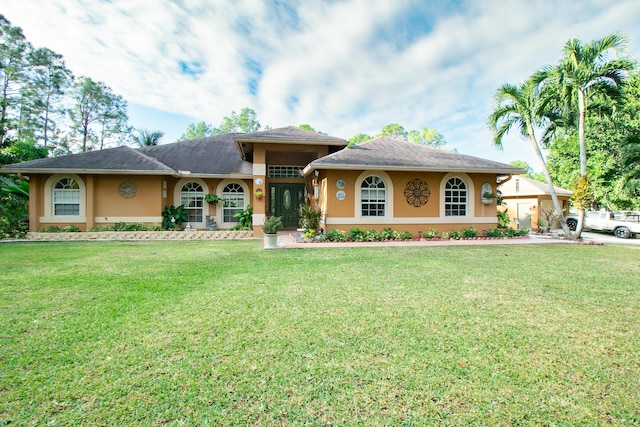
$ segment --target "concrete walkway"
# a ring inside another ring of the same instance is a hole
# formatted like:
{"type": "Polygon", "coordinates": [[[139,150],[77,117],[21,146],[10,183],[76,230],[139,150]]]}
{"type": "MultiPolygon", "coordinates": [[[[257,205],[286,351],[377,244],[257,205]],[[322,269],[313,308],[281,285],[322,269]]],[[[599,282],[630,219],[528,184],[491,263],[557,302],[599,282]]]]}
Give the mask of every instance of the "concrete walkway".
{"type": "Polygon", "coordinates": [[[551,236],[536,235],[534,234],[522,237],[493,239],[487,238],[452,240],[434,240],[428,239],[404,241],[359,242],[301,242],[296,239],[297,233],[290,231],[280,231],[278,234],[278,244],[279,248],[294,249],[340,248],[367,247],[405,247],[416,246],[420,247],[439,246],[467,246],[490,245],[512,245],[535,244],[576,244],[585,243],[575,241],[567,240],[555,235],[551,236]]]}

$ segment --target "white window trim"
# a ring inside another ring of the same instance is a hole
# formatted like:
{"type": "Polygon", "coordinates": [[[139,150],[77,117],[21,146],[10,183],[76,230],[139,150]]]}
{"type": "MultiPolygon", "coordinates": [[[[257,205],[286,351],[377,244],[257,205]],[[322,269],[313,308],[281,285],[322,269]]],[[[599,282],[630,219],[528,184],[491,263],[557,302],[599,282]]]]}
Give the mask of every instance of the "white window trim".
{"type": "MultiPolygon", "coordinates": [[[[249,187],[244,180],[225,179],[219,183],[216,189],[216,193],[222,197],[223,189],[229,184],[234,183],[239,185],[242,187],[244,194],[244,210],[249,205],[251,201],[249,187]]],[[[234,227],[238,223],[234,222],[223,222],[223,209],[221,205],[220,207],[216,212],[216,221],[219,227],[217,228],[226,229],[234,227]]]]}
{"type": "Polygon", "coordinates": [[[363,171],[358,177],[355,182],[355,218],[357,218],[359,223],[368,224],[374,224],[388,221],[390,219],[394,217],[394,207],[393,202],[394,198],[393,193],[393,182],[389,175],[382,171],[363,171]],[[364,180],[370,176],[377,176],[383,180],[385,184],[386,196],[385,205],[385,216],[362,216],[362,207],[361,186],[364,180]]]}
{"type": "Polygon", "coordinates": [[[439,213],[441,218],[447,218],[451,223],[462,222],[458,219],[464,219],[465,222],[471,218],[475,218],[475,191],[473,182],[467,174],[463,173],[447,173],[442,179],[440,185],[440,206],[439,213]],[[462,216],[446,216],[445,199],[446,183],[453,178],[458,178],[464,182],[467,188],[466,215],[462,216]]]}
{"type": "MultiPolygon", "coordinates": [[[[196,178],[181,178],[176,184],[174,188],[174,206],[178,206],[182,204],[181,201],[181,197],[182,187],[188,182],[194,182],[200,185],[203,189],[203,198],[209,191],[209,187],[202,179],[196,178]]],[[[192,227],[199,228],[206,228],[206,216],[209,215],[209,204],[203,201],[203,209],[202,222],[188,222],[192,227]]]]}
{"type": "Polygon", "coordinates": [[[44,191],[44,216],[39,218],[41,223],[86,223],[86,187],[84,182],[78,175],[72,174],[56,174],[48,178],[45,184],[44,191]],[[79,211],[78,215],[54,215],[53,198],[53,187],[59,180],[65,178],[71,178],[79,185],[79,211]]]}

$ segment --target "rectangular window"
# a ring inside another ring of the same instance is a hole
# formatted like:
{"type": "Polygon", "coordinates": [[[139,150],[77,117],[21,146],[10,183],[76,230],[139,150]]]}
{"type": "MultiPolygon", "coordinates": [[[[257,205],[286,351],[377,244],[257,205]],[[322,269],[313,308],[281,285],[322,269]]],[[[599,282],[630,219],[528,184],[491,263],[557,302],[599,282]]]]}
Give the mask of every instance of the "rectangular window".
{"type": "Polygon", "coordinates": [[[223,197],[223,222],[238,222],[238,219],[233,217],[235,214],[244,210],[244,193],[224,193],[222,199],[223,197]]]}
{"type": "Polygon", "coordinates": [[[300,171],[304,169],[304,166],[296,166],[274,165],[268,165],[268,178],[301,178],[300,171]]]}
{"type": "Polygon", "coordinates": [[[385,212],[386,190],[383,188],[363,188],[361,193],[362,209],[362,216],[385,216],[385,212]]]}
{"type": "Polygon", "coordinates": [[[466,190],[447,190],[445,197],[445,216],[466,216],[466,190]]]}
{"type": "Polygon", "coordinates": [[[53,195],[54,211],[54,215],[79,215],[79,211],[80,191],[73,189],[55,189],[53,195]]]}
{"type": "Polygon", "coordinates": [[[186,192],[181,194],[181,204],[185,206],[185,208],[188,212],[188,217],[187,222],[200,223],[203,219],[203,198],[202,194],[186,192]]]}

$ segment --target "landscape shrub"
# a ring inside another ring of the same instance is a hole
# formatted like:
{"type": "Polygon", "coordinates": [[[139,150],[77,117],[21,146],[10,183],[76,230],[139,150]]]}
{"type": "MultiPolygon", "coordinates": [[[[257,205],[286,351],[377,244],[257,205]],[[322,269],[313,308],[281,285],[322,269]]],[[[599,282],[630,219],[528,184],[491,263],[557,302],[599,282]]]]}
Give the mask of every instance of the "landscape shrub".
{"type": "Polygon", "coordinates": [[[500,238],[504,236],[503,232],[498,228],[497,227],[493,227],[485,232],[485,234],[487,237],[496,238],[500,238]]]}
{"type": "Polygon", "coordinates": [[[337,229],[333,229],[328,231],[323,235],[322,240],[326,241],[335,242],[346,242],[347,240],[347,234],[345,231],[337,229]]]}
{"type": "Polygon", "coordinates": [[[51,226],[46,226],[42,227],[38,230],[39,232],[54,233],[58,233],[63,232],[63,231],[62,227],[53,225],[51,226]]]}
{"type": "Polygon", "coordinates": [[[366,232],[364,237],[366,242],[367,241],[373,242],[376,241],[380,241],[385,240],[384,238],[384,234],[375,230],[371,229],[366,232]]]}
{"type": "Polygon", "coordinates": [[[395,231],[391,228],[387,227],[380,232],[381,236],[381,240],[395,240],[399,237],[399,233],[395,231]]]}
{"type": "Polygon", "coordinates": [[[347,239],[353,241],[359,242],[365,240],[366,232],[363,230],[357,227],[352,227],[347,234],[347,239]]]}
{"type": "Polygon", "coordinates": [[[467,227],[469,228],[463,228],[462,231],[462,237],[465,238],[469,239],[470,238],[476,238],[478,234],[477,230],[476,229],[472,227],[467,227]]]}
{"type": "Polygon", "coordinates": [[[423,233],[423,237],[430,239],[437,238],[439,235],[438,230],[432,227],[424,234],[423,233]]]}
{"type": "Polygon", "coordinates": [[[503,231],[503,235],[506,237],[514,237],[518,235],[518,231],[511,227],[508,227],[503,231]]]}
{"type": "Polygon", "coordinates": [[[408,231],[402,231],[399,236],[399,240],[411,240],[413,237],[412,233],[408,231]]]}
{"type": "Polygon", "coordinates": [[[460,239],[460,233],[458,231],[454,230],[453,229],[450,233],[449,231],[449,238],[452,239],[456,240],[460,239]]]}

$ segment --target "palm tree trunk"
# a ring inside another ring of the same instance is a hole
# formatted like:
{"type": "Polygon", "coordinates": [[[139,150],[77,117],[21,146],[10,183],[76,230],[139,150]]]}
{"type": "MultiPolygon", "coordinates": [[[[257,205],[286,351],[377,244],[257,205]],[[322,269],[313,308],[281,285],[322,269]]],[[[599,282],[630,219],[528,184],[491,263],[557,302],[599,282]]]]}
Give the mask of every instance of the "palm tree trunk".
{"type": "Polygon", "coordinates": [[[530,141],[533,146],[539,161],[542,166],[544,175],[548,185],[554,207],[564,234],[568,238],[573,238],[572,234],[566,223],[564,213],[560,204],[549,172],[545,160],[531,128],[529,128],[529,135],[530,141]]]}
{"type": "MultiPolygon", "coordinates": [[[[580,151],[580,176],[586,179],[587,173],[587,157],[585,135],[585,120],[586,112],[584,94],[583,90],[578,90],[579,111],[578,124],[579,147],[580,151]]],[[[583,228],[583,224],[585,213],[584,206],[579,211],[579,218],[575,233],[575,239],[580,239],[583,228]]]]}

